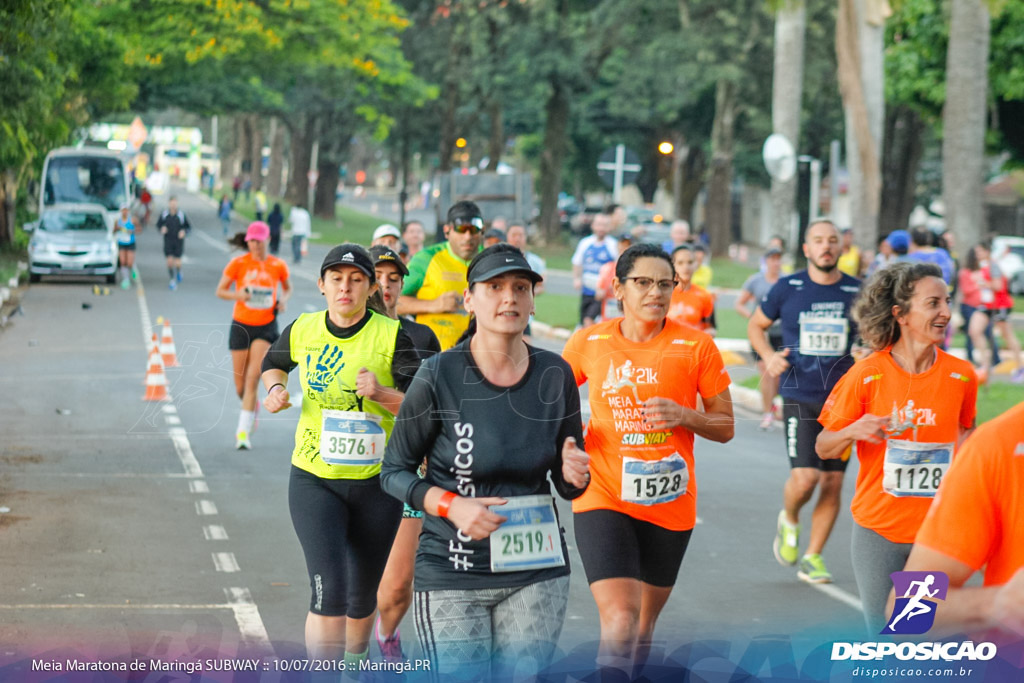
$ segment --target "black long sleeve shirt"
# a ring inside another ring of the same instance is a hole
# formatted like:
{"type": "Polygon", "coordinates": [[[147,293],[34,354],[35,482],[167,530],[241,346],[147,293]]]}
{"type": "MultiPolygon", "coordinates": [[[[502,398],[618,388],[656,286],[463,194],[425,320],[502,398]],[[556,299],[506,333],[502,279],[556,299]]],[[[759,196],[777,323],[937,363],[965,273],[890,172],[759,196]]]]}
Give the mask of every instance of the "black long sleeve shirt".
{"type": "MultiPolygon", "coordinates": [[[[408,390],[384,455],[380,484],[385,491],[422,511],[425,494],[433,485],[468,497],[544,495],[551,496],[551,482],[563,499],[574,499],[584,492],[568,484],[562,476],[561,446],[570,435],[584,448],[579,395],[570,366],[556,354],[529,346],[529,365],[523,379],[512,387],[499,387],[488,382],[474,362],[467,341],[423,362],[408,390]],[[426,455],[428,463],[425,479],[418,478],[416,471],[426,455]]],[[[457,529],[449,520],[426,514],[416,560],[415,577],[417,590],[475,589],[520,586],[569,574],[568,557],[563,532],[559,535],[566,564],[561,567],[500,573],[490,571],[490,540],[473,541],[457,535],[457,529]]]]}

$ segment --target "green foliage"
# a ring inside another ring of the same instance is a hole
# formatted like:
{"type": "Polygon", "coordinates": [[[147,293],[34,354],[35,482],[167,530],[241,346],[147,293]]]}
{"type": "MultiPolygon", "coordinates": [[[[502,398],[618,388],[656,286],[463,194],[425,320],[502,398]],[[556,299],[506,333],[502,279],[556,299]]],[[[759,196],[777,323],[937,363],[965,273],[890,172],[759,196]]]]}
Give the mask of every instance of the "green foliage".
{"type": "MultiPolygon", "coordinates": [[[[103,28],[97,21],[96,7],[90,3],[78,3],[67,0],[9,0],[0,5],[0,82],[4,86],[0,99],[0,173],[10,174],[18,184],[23,183],[38,172],[41,160],[48,150],[67,141],[73,130],[83,125],[96,113],[125,108],[135,92],[135,86],[126,78],[121,37],[103,28]]],[[[19,239],[14,227],[0,216],[0,243],[8,245],[19,239]]],[[[19,201],[19,192],[6,197],[0,189],[0,202],[19,201]]]]}

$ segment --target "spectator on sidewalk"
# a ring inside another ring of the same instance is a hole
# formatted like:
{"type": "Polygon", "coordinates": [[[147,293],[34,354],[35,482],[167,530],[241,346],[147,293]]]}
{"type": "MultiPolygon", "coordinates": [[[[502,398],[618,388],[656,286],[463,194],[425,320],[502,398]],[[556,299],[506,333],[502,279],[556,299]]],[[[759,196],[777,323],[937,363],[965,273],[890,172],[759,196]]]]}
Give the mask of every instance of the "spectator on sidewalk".
{"type": "Polygon", "coordinates": [[[311,235],[311,218],[309,212],[303,207],[297,205],[292,207],[289,216],[289,222],[292,227],[292,240],[293,264],[300,264],[303,254],[308,251],[307,241],[311,235]]]}

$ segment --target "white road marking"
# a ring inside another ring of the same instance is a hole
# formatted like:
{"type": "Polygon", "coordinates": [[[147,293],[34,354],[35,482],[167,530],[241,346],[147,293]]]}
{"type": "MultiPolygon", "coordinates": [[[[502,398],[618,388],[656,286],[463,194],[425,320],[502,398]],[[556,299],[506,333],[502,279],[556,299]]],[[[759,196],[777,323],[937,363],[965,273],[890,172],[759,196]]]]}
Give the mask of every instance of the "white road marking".
{"type": "Polygon", "coordinates": [[[141,610],[201,610],[234,609],[235,605],[214,603],[199,604],[163,603],[150,604],[134,603],[125,602],[114,604],[81,603],[73,604],[42,604],[36,603],[14,604],[0,604],[0,610],[45,610],[56,609],[60,610],[75,609],[113,609],[120,610],[124,609],[141,610]]]}
{"type": "Polygon", "coordinates": [[[275,652],[271,646],[268,634],[260,616],[257,606],[253,600],[248,589],[232,587],[224,590],[233,611],[243,642],[247,647],[272,656],[275,652]]]}
{"type": "MultiPolygon", "coordinates": [[[[35,375],[31,377],[19,376],[7,376],[0,378],[0,383],[23,383],[28,382],[49,383],[78,381],[79,382],[101,381],[106,382],[116,380],[144,378],[145,372],[136,373],[83,374],[59,374],[35,375]]],[[[132,351],[138,350],[133,347],[132,351]]]]}
{"type": "MultiPolygon", "coordinates": [[[[231,609],[240,633],[242,642],[248,647],[266,655],[274,655],[265,626],[250,592],[247,588],[232,587],[224,590],[229,604],[215,607],[231,609]]],[[[168,431],[187,477],[194,478],[190,483],[190,491],[197,493],[209,493],[209,488],[205,481],[200,480],[203,476],[202,470],[193,452],[185,429],[180,426],[181,421],[177,416],[177,411],[170,393],[161,408],[165,414],[167,423],[173,425],[168,431]]],[[[144,348],[148,350],[153,331],[142,279],[140,274],[137,289],[142,325],[144,348]]],[[[219,572],[234,573],[241,570],[232,552],[212,554],[215,567],[219,572]]],[[[221,525],[208,525],[203,528],[205,538],[211,540],[229,540],[226,530],[221,525]]],[[[204,499],[195,502],[197,515],[210,516],[218,514],[216,506],[211,500],[204,499]]],[[[225,254],[230,250],[224,241],[218,242],[201,231],[195,231],[198,236],[225,254]]],[[[178,609],[192,609],[196,607],[183,606],[178,609]]],[[[190,259],[182,259],[187,264],[190,259]]]]}
{"type": "Polygon", "coordinates": [[[227,552],[220,552],[218,553],[213,553],[212,556],[216,571],[227,573],[235,573],[241,570],[233,553],[227,552]]]}
{"type": "Polygon", "coordinates": [[[193,453],[188,439],[186,430],[180,427],[174,427],[169,430],[169,433],[173,442],[179,458],[185,470],[186,475],[196,477],[202,477],[203,475],[201,468],[193,453]]]}
{"type": "Polygon", "coordinates": [[[844,590],[832,584],[811,584],[811,586],[828,596],[860,612],[863,612],[863,604],[859,598],[844,590]]]}
{"type": "Polygon", "coordinates": [[[229,253],[230,247],[224,238],[217,239],[201,231],[192,232],[193,235],[197,236],[214,248],[224,253],[229,253]]]}
{"type": "Polygon", "coordinates": [[[217,515],[218,511],[216,506],[212,501],[206,500],[199,500],[195,504],[197,515],[202,516],[210,516],[217,515]]]}

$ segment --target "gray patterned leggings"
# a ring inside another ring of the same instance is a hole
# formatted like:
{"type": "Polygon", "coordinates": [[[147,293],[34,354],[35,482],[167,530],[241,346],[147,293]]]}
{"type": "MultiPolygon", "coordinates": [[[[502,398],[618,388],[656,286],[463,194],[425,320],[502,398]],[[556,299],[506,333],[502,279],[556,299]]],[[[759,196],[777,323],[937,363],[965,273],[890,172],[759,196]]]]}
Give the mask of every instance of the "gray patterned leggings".
{"type": "Polygon", "coordinates": [[[432,661],[432,677],[446,680],[485,680],[527,676],[547,666],[559,638],[567,608],[569,577],[564,576],[520,587],[473,590],[450,590],[416,591],[414,599],[414,618],[419,642],[425,656],[432,661]]]}

